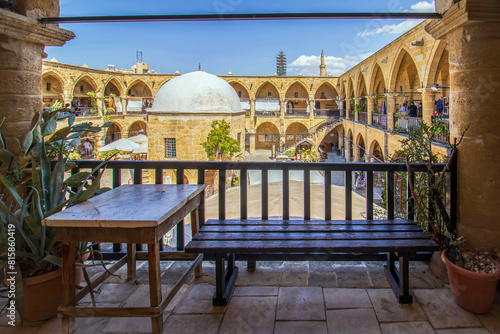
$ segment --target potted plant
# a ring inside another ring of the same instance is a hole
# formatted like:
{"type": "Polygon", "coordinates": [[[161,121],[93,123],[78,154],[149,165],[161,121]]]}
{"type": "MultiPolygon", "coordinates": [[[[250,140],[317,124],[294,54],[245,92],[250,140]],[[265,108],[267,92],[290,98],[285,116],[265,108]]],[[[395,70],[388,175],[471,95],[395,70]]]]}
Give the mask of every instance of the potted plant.
{"type": "Polygon", "coordinates": [[[427,174],[416,176],[414,180],[410,179],[408,192],[414,201],[416,222],[440,244],[443,250],[440,256],[447,269],[448,278],[455,299],[458,305],[467,310],[476,313],[487,313],[493,304],[497,281],[500,277],[500,263],[490,256],[488,252],[470,249],[465,246],[465,239],[458,235],[446,210],[446,171],[450,169],[457,153],[457,148],[460,144],[468,128],[466,127],[459,138],[454,140],[453,145],[448,139],[449,151],[449,158],[445,159],[434,154],[432,148],[434,137],[442,131],[440,123],[435,122],[430,126],[423,123],[417,128],[406,133],[408,137],[402,140],[402,150],[396,153],[404,158],[407,166],[408,176],[411,170],[410,163],[415,162],[425,163],[428,170],[427,174]],[[434,173],[433,165],[439,162],[447,162],[446,168],[438,174],[434,173]]]}
{"type": "MultiPolygon", "coordinates": [[[[65,208],[88,199],[107,189],[99,189],[99,184],[103,171],[99,171],[103,164],[91,172],[82,172],[69,176],[65,175],[75,164],[69,160],[70,150],[80,144],[80,136],[87,132],[100,132],[102,127],[93,127],[92,123],[74,124],[75,116],[63,110],[45,111],[34,115],[30,128],[18,150],[18,154],[14,155],[6,146],[0,135],[0,218],[1,222],[0,235],[0,269],[6,269],[8,283],[13,286],[9,290],[15,290],[15,299],[9,300],[9,305],[14,305],[22,320],[37,321],[46,319],[54,316],[61,301],[61,275],[59,269],[60,261],[60,244],[56,240],[54,228],[42,226],[42,219],[65,208]],[[68,126],[57,130],[57,122],[67,120],[68,126]]],[[[102,125],[107,128],[110,123],[102,125]]]]}

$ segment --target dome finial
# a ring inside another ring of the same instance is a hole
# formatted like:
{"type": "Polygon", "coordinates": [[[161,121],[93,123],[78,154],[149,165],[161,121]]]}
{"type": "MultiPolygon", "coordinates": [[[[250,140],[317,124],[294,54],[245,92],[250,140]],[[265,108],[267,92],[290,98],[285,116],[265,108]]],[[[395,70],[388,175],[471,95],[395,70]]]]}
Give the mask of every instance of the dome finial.
{"type": "Polygon", "coordinates": [[[199,63],[198,71],[201,71],[201,63],[199,63]]]}

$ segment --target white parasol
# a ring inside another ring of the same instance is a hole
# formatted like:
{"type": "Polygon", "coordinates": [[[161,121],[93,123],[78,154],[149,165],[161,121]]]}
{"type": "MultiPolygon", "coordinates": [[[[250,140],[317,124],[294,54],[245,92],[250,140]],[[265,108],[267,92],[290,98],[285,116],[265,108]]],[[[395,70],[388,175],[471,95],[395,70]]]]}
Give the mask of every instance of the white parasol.
{"type": "Polygon", "coordinates": [[[147,136],[143,134],[140,134],[135,136],[127,138],[128,139],[136,143],[140,144],[144,142],[147,142],[148,138],[147,136]]]}
{"type": "Polygon", "coordinates": [[[125,138],[122,138],[105,146],[98,149],[98,151],[110,151],[115,149],[121,151],[130,152],[134,150],[139,148],[140,146],[139,144],[125,138]]]}

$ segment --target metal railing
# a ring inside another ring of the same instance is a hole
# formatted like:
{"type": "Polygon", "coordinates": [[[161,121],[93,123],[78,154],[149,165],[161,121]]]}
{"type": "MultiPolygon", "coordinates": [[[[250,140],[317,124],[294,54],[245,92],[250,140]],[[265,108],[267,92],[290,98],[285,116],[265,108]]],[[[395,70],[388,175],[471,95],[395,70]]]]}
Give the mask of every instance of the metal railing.
{"type": "Polygon", "coordinates": [[[337,109],[315,109],[314,111],[314,115],[317,116],[322,117],[326,117],[339,116],[339,110],[337,109]]]}
{"type": "Polygon", "coordinates": [[[394,119],[394,129],[396,130],[407,131],[414,130],[414,129],[419,127],[422,121],[422,119],[417,117],[401,116],[395,116],[394,119]]]}
{"type": "MultiPolygon", "coordinates": [[[[164,180],[164,171],[175,170],[176,184],[183,184],[186,171],[197,171],[197,184],[206,184],[205,173],[209,171],[218,171],[218,219],[226,219],[226,206],[236,204],[226,202],[226,175],[228,171],[239,171],[240,178],[239,199],[241,219],[248,219],[248,198],[249,184],[248,171],[261,171],[260,219],[276,219],[269,216],[269,171],[277,170],[282,172],[282,216],[277,219],[291,220],[290,211],[290,171],[303,171],[303,215],[302,219],[311,220],[311,171],[320,171],[324,176],[324,185],[332,185],[332,172],[344,172],[344,220],[353,220],[353,174],[359,172],[364,174],[364,181],[366,204],[366,220],[380,219],[380,214],[376,212],[374,204],[374,176],[383,174],[385,178],[385,217],[390,220],[397,217],[397,204],[401,205],[402,190],[397,193],[396,180],[397,174],[407,173],[407,165],[402,163],[316,163],[294,162],[212,162],[161,161],[109,161],[106,167],[112,171],[112,187],[115,188],[122,185],[122,170],[130,170],[133,174],[131,181],[135,184],[141,184],[143,180],[143,171],[147,171],[153,176],[154,184],[162,184],[164,180]]],[[[451,163],[451,168],[446,170],[452,181],[447,183],[448,191],[451,195],[449,201],[450,223],[454,224],[456,217],[456,185],[456,165],[451,163]]],[[[324,220],[331,220],[333,203],[332,192],[332,187],[324,186],[324,220]]],[[[76,173],[83,169],[90,169],[95,168],[102,162],[98,161],[75,161],[76,164],[72,170],[72,174],[76,173]]],[[[113,244],[112,250],[101,249],[107,259],[117,258],[123,250],[123,244],[113,244]]],[[[415,179],[415,173],[429,173],[425,164],[410,164],[410,173],[405,180],[415,179]]],[[[414,202],[405,195],[404,201],[409,220],[414,218],[414,202]]],[[[177,250],[184,250],[183,224],[179,224],[177,235],[183,235],[178,239],[177,250]]],[[[446,164],[434,164],[434,172],[438,173],[446,168],[446,164]]],[[[200,222],[205,222],[205,211],[204,206],[200,213],[200,222]]],[[[145,245],[136,245],[138,251],[142,251],[145,245]]]]}
{"type": "Polygon", "coordinates": [[[304,117],[309,117],[310,115],[308,108],[287,108],[285,113],[285,117],[295,117],[300,116],[304,117]]]}
{"type": "Polygon", "coordinates": [[[449,119],[439,119],[439,120],[432,121],[438,123],[438,130],[435,134],[434,140],[441,143],[446,144],[447,144],[449,139],[450,133],[449,123],[449,119]]]}
{"type": "Polygon", "coordinates": [[[383,129],[387,129],[387,115],[383,114],[372,114],[372,126],[378,127],[383,129]]]}
{"type": "Polygon", "coordinates": [[[363,124],[368,124],[368,113],[366,112],[358,112],[358,122],[365,123],[363,124]]]}
{"type": "Polygon", "coordinates": [[[266,117],[280,117],[280,112],[278,111],[255,111],[255,115],[257,116],[266,117]]]}

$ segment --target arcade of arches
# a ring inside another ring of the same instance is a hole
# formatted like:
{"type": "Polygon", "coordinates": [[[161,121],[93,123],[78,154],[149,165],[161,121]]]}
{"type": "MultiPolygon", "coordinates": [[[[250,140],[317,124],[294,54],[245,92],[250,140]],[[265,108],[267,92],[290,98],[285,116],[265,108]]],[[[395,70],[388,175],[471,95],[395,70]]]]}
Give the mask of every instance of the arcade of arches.
{"type": "MultiPolygon", "coordinates": [[[[309,128],[323,120],[317,115],[318,88],[328,82],[339,98],[335,103],[340,111],[351,111],[366,98],[366,114],[346,112],[343,127],[345,151],[350,153],[352,145],[362,145],[370,151],[373,140],[377,140],[379,146],[373,145],[373,152],[383,151],[385,157],[394,151],[395,142],[389,132],[394,128],[396,113],[406,103],[415,102],[422,105],[422,120],[429,123],[436,110],[445,115],[449,113],[451,138],[458,137],[465,125],[472,124],[461,146],[458,158],[458,177],[459,231],[471,245],[498,248],[500,229],[497,218],[500,214],[500,209],[496,202],[499,196],[499,187],[494,187],[500,156],[495,153],[500,144],[498,133],[499,78],[500,46],[499,1],[461,0],[436,0],[436,6],[443,15],[441,19],[424,21],[415,27],[338,77],[268,77],[220,76],[225,80],[239,83],[248,93],[248,116],[242,130],[247,129],[250,136],[250,147],[255,147],[256,130],[260,124],[267,122],[275,126],[282,140],[286,135],[286,130],[291,121],[300,122],[309,128]],[[374,115],[385,105],[387,131],[372,126],[374,115]],[[262,83],[269,83],[265,89],[260,90],[262,83]],[[366,124],[359,122],[361,114],[366,124]],[[285,112],[291,109],[293,113],[289,115],[285,112]]],[[[73,103],[82,108],[96,107],[101,116],[105,97],[104,85],[114,78],[113,84],[122,105],[121,115],[111,116],[124,132],[132,122],[126,118],[130,117],[144,120],[143,116],[127,116],[129,109],[144,111],[163,83],[176,75],[136,74],[99,70],[47,61],[41,62],[44,44],[60,46],[75,35],[56,26],[46,27],[33,20],[24,22],[14,16],[27,14],[1,13],[10,20],[4,22],[10,29],[3,29],[2,33],[11,45],[1,51],[3,67],[9,71],[1,71],[3,102],[0,108],[5,119],[3,130],[7,143],[21,140],[30,124],[31,114],[25,110],[37,110],[62,97],[64,103],[73,103]],[[86,94],[91,90],[97,93],[94,102],[86,94]],[[20,40],[19,29],[30,32],[20,40]],[[134,91],[133,86],[140,81],[145,84],[134,91]],[[13,75],[19,75],[19,80],[12,80],[13,75]],[[10,61],[23,58],[22,62],[10,61]]],[[[325,136],[317,136],[315,146],[322,142],[325,136]]],[[[51,12],[47,16],[57,15],[51,12]]]]}

